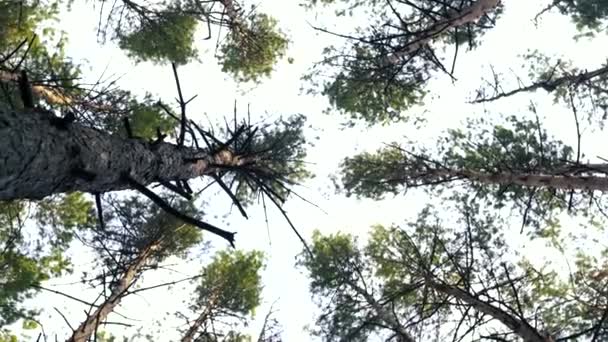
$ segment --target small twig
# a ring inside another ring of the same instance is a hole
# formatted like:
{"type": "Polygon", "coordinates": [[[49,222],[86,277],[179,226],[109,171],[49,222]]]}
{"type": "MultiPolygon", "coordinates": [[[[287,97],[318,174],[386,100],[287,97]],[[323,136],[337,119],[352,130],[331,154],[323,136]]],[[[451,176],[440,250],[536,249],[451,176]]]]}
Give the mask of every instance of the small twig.
{"type": "Polygon", "coordinates": [[[215,144],[220,145],[223,143],[220,141],[211,134],[208,133],[200,128],[194,121],[190,120],[190,124],[194,126],[194,127],[199,133],[205,142],[205,143],[210,150],[212,149],[212,145],[210,143],[207,139],[207,137],[211,138],[214,142],[215,144]]]}
{"type": "Polygon", "coordinates": [[[95,200],[97,211],[99,226],[102,231],[105,230],[105,225],[104,221],[102,204],[101,199],[101,194],[96,192],[95,196],[95,200]]]}
{"type": "Polygon", "coordinates": [[[263,211],[264,209],[265,222],[267,230],[267,235],[269,242],[270,247],[272,244],[270,233],[269,223],[267,213],[267,209],[265,201],[265,198],[262,194],[261,199],[262,199],[263,211]]]}
{"type": "Polygon", "coordinates": [[[72,296],[62,292],[44,287],[39,285],[30,285],[31,287],[42,290],[46,291],[63,296],[68,298],[86,305],[93,306],[97,307],[97,305],[85,301],[72,296]]]}
{"type": "Polygon", "coordinates": [[[26,38],[14,49],[5,57],[0,60],[0,65],[4,64],[7,61],[19,50],[20,50],[22,46],[26,43],[27,43],[28,39],[26,38]]]}
{"type": "Polygon", "coordinates": [[[183,146],[185,138],[186,126],[187,122],[186,113],[186,107],[187,103],[184,100],[178,74],[177,71],[177,67],[175,63],[171,63],[175,80],[179,98],[178,101],[180,106],[181,112],[181,124],[179,137],[178,142],[178,146],[183,146]]]}
{"type": "Polygon", "coordinates": [[[71,325],[67,319],[60,310],[59,310],[55,307],[53,307],[55,311],[59,313],[59,315],[63,318],[65,322],[72,331],[74,332],[75,330],[71,325]]]}
{"type": "Polygon", "coordinates": [[[193,194],[193,191],[189,184],[187,180],[181,180],[181,184],[185,191],[190,194],[193,194]]]}
{"type": "Polygon", "coordinates": [[[102,323],[104,326],[111,325],[117,325],[127,327],[133,327],[133,325],[131,324],[126,323],[122,322],[109,322],[107,321],[102,323]]]}
{"type": "MultiPolygon", "coordinates": [[[[281,213],[288,223],[301,242],[304,246],[308,253],[311,257],[315,257],[312,251],[305,240],[291,221],[288,216],[286,212],[277,201],[273,196],[268,196],[273,203],[274,203],[276,207],[281,213]]],[[[254,180],[262,189],[267,191],[273,189],[270,189],[264,184],[258,180],[254,178],[254,180]]]]}
{"type": "Polygon", "coordinates": [[[12,71],[15,72],[15,71],[20,69],[21,65],[27,56],[33,45],[34,41],[37,36],[35,33],[30,40],[26,49],[26,50],[23,55],[19,62],[15,66],[12,71]]]}
{"type": "Polygon", "coordinates": [[[204,275],[199,274],[194,276],[174,281],[159,284],[141,288],[139,288],[135,290],[126,292],[125,295],[128,295],[140,292],[157,288],[166,286],[170,286],[183,282],[196,279],[201,277],[204,275]]]}
{"type": "Polygon", "coordinates": [[[185,105],[187,105],[191,102],[198,97],[198,94],[195,95],[190,98],[190,99],[185,102],[185,105]]]}
{"type": "MultiPolygon", "coordinates": [[[[581,149],[581,139],[580,126],[579,124],[577,108],[574,102],[574,97],[571,89],[569,89],[569,97],[570,103],[574,117],[577,137],[577,152],[576,165],[580,165],[581,149]]],[[[568,211],[572,211],[573,201],[574,189],[572,189],[569,194],[568,211]]]]}
{"type": "Polygon", "coordinates": [[[225,142],[221,144],[220,145],[217,149],[219,151],[230,146],[233,142],[237,143],[236,142],[240,135],[245,131],[246,127],[244,124],[237,129],[235,129],[235,131],[229,139],[225,142]]]}
{"type": "Polygon", "coordinates": [[[133,132],[131,127],[130,122],[128,117],[124,117],[123,119],[123,123],[126,131],[127,137],[127,138],[132,139],[134,138],[133,132]]]}
{"type": "Polygon", "coordinates": [[[216,181],[225,192],[226,192],[233,202],[237,207],[242,215],[248,220],[248,216],[245,210],[241,204],[239,200],[229,187],[224,183],[220,177],[216,175],[212,175],[212,178],[216,180],[216,181]]]}
{"type": "Polygon", "coordinates": [[[183,197],[189,201],[193,200],[191,194],[185,191],[179,187],[167,181],[158,180],[160,181],[158,182],[166,188],[174,192],[183,197]]]}
{"type": "Polygon", "coordinates": [[[524,229],[526,226],[528,219],[529,213],[532,207],[532,201],[538,188],[534,188],[530,190],[530,193],[528,199],[526,203],[526,207],[523,214],[522,221],[522,225],[520,230],[520,234],[523,234],[524,229]]]}
{"type": "Polygon", "coordinates": [[[158,128],[157,126],[156,132],[157,136],[155,140],[152,143],[152,145],[156,145],[164,141],[164,140],[167,136],[167,135],[162,133],[159,126],[158,128]]]}
{"type": "Polygon", "coordinates": [[[34,108],[34,100],[32,88],[28,78],[26,70],[22,70],[18,79],[18,83],[19,93],[24,107],[30,109],[34,108]]]}

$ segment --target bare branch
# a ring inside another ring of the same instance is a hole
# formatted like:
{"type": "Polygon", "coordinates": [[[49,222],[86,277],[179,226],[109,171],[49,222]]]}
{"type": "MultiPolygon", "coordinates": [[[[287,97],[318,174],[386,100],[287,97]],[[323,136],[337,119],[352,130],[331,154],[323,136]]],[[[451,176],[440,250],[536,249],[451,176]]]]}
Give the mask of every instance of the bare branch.
{"type": "Polygon", "coordinates": [[[227,240],[233,248],[234,246],[234,237],[235,233],[226,231],[204,222],[189,216],[173,208],[160,197],[146,187],[135,180],[125,172],[122,177],[126,181],[135,189],[147,197],[166,212],[187,223],[208,231],[221,237],[227,240]]]}

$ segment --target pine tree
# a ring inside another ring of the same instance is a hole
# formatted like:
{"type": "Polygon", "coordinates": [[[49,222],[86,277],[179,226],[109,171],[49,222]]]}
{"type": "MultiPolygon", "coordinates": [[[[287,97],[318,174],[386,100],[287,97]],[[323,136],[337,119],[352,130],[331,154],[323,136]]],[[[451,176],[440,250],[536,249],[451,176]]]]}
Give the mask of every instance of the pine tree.
{"type": "Polygon", "coordinates": [[[554,341],[577,341],[582,338],[600,340],[608,334],[605,318],[607,296],[600,289],[605,278],[605,257],[592,257],[583,250],[576,250],[576,266],[572,265],[570,276],[559,275],[555,266],[548,263],[538,267],[512,252],[503,233],[505,222],[486,212],[480,213],[480,207],[461,208],[460,213],[452,213],[450,221],[439,218],[437,211],[427,208],[416,219],[403,226],[375,226],[363,247],[352,235],[341,233],[326,235],[316,233],[312,247],[313,255],[302,253],[299,263],[309,272],[311,278],[310,289],[321,308],[313,333],[325,341],[366,341],[374,339],[390,341],[447,340],[468,339],[547,342],[554,341]]]}
{"type": "MultiPolygon", "coordinates": [[[[103,285],[103,291],[109,293],[102,302],[96,305],[96,309],[87,314],[86,318],[73,332],[68,341],[73,342],[86,342],[97,330],[100,324],[106,320],[108,315],[120,304],[123,299],[134,291],[134,285],[146,269],[152,268],[171,255],[183,255],[187,250],[200,242],[202,238],[199,228],[184,223],[156,207],[152,202],[134,197],[111,204],[115,211],[107,215],[104,225],[94,230],[91,235],[89,245],[94,247],[105,264],[105,272],[94,279],[103,285]]],[[[178,201],[175,206],[185,212],[193,212],[192,206],[183,201],[178,201]]],[[[166,200],[170,203],[176,201],[166,200]]]]}
{"type": "MultiPolygon", "coordinates": [[[[337,16],[362,11],[370,27],[358,27],[353,34],[340,32],[332,34],[345,38],[348,43],[344,48],[328,47],[324,50],[325,58],[307,78],[320,85],[321,92],[328,97],[331,105],[353,119],[362,119],[371,124],[379,123],[385,124],[408,118],[402,112],[415,105],[421,104],[425,94],[425,86],[434,71],[440,71],[453,77],[454,67],[445,66],[447,62],[454,63],[451,56],[445,57],[435,50],[452,43],[456,47],[468,43],[471,48],[477,45],[481,36],[492,27],[502,11],[501,1],[492,0],[442,1],[398,1],[394,2],[378,1],[313,1],[307,3],[309,7],[334,5],[339,8],[337,16]],[[326,80],[319,75],[327,75],[326,67],[334,73],[326,80]]],[[[317,28],[327,33],[325,29],[317,28]]]]}
{"type": "Polygon", "coordinates": [[[248,253],[238,251],[234,252],[221,252],[217,254],[212,262],[201,270],[201,281],[196,290],[196,298],[191,309],[197,315],[182,336],[181,342],[204,341],[214,341],[223,336],[223,340],[232,341],[248,341],[247,337],[237,332],[234,328],[238,328],[239,323],[246,322],[247,318],[260,303],[261,299],[261,278],[259,273],[263,266],[263,255],[259,252],[253,251],[248,253]],[[231,318],[237,318],[233,323],[223,322],[227,327],[219,331],[214,328],[214,322],[231,318]]]}
{"type": "Polygon", "coordinates": [[[522,120],[512,116],[502,125],[489,125],[482,119],[469,121],[466,129],[450,129],[445,136],[439,138],[433,148],[410,142],[390,144],[374,153],[366,152],[344,159],[341,170],[342,178],[341,188],[349,195],[379,199],[388,194],[398,194],[410,188],[423,187],[435,195],[445,194],[447,198],[458,202],[479,201],[485,202],[497,209],[505,207],[518,210],[523,218],[523,225],[532,224],[538,229],[558,213],[566,210],[590,213],[589,208],[600,204],[601,198],[593,195],[608,191],[608,165],[604,163],[583,163],[580,159],[581,151],[577,152],[571,147],[558,140],[553,139],[539,125],[539,121],[522,120]]]}
{"type": "MultiPolygon", "coordinates": [[[[137,190],[156,200],[159,205],[182,218],[220,235],[232,243],[233,234],[179,214],[145,187],[154,181],[189,198],[191,190],[186,182],[190,179],[209,175],[227,191],[244,213],[240,201],[246,200],[244,196],[236,197],[222,179],[237,179],[243,182],[230,182],[241,194],[267,192],[277,205],[285,200],[283,196],[292,182],[307,176],[301,161],[303,154],[302,116],[278,121],[280,132],[270,127],[254,127],[243,120],[240,124],[235,116],[234,127],[227,127],[224,142],[212,134],[212,128],[204,130],[186,117],[186,101],[183,97],[178,76],[177,65],[172,63],[178,92],[180,113],[176,114],[165,104],[147,97],[142,101],[135,99],[129,92],[117,90],[103,90],[93,96],[84,89],[59,94],[56,90],[69,85],[61,84],[51,87],[37,81],[30,75],[57,74],[53,68],[4,72],[3,80],[10,91],[4,101],[0,102],[0,127],[3,149],[0,179],[0,200],[13,200],[22,199],[39,200],[53,194],[78,191],[96,194],[123,189],[137,190]],[[173,134],[168,130],[178,126],[179,134],[173,134]],[[164,141],[167,137],[177,139],[173,144],[164,141]]],[[[29,61],[47,55],[44,47],[31,40],[29,49],[23,49],[24,42],[15,46],[3,63],[11,69],[13,59],[29,61]]],[[[7,42],[20,41],[15,37],[7,36],[7,42]]],[[[66,74],[79,75],[77,67],[66,74]]],[[[16,32],[26,36],[33,33],[34,28],[24,33],[16,32]]],[[[56,55],[59,62],[62,56],[56,55]]]]}

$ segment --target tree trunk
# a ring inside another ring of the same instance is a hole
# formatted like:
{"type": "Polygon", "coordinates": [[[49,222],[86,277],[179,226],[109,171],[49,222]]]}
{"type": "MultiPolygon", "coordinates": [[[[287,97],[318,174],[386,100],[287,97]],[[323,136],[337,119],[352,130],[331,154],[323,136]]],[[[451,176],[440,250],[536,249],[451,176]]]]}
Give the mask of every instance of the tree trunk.
{"type": "Polygon", "coordinates": [[[521,337],[526,342],[545,342],[550,341],[550,337],[545,338],[535,329],[526,322],[516,318],[504,311],[484,301],[483,301],[469,293],[458,288],[445,284],[437,283],[433,281],[427,281],[426,284],[438,291],[456,298],[471,306],[476,310],[490,316],[499,321],[510,329],[515,334],[521,337]]]}
{"type": "Polygon", "coordinates": [[[189,328],[180,341],[183,342],[192,342],[196,336],[196,334],[198,330],[203,324],[207,319],[208,314],[207,310],[204,310],[195,321],[189,328]]]}
{"type": "Polygon", "coordinates": [[[577,85],[588,82],[597,77],[608,74],[608,65],[592,71],[586,71],[575,74],[569,74],[553,79],[542,80],[534,83],[528,86],[522,87],[506,92],[502,92],[490,97],[481,97],[471,102],[473,103],[480,103],[489,102],[514,95],[521,92],[531,92],[540,88],[544,89],[548,92],[550,92],[561,86],[570,85],[577,85]]]}
{"type": "Polygon", "coordinates": [[[365,300],[374,310],[378,318],[381,320],[398,335],[400,339],[399,341],[406,342],[414,342],[415,340],[410,333],[405,330],[403,326],[396,318],[394,314],[388,311],[371,295],[364,289],[357,285],[351,281],[347,281],[346,284],[352,288],[355,292],[362,296],[365,300]]]}
{"type": "Polygon", "coordinates": [[[214,290],[213,294],[210,299],[206,304],[204,309],[192,325],[188,329],[181,339],[180,342],[190,342],[194,341],[197,332],[203,325],[209,317],[215,305],[221,291],[222,286],[220,285],[214,290]]]}
{"type": "Polygon", "coordinates": [[[511,173],[506,172],[492,173],[464,170],[438,170],[432,173],[434,177],[441,178],[461,177],[473,181],[490,185],[494,184],[507,185],[518,185],[530,187],[547,188],[566,190],[581,190],[590,191],[595,190],[604,191],[608,191],[608,177],[598,176],[570,176],[545,174],[511,173]]]}
{"type": "Polygon", "coordinates": [[[246,162],[243,158],[233,155],[229,150],[223,150],[211,155],[207,152],[162,142],[156,144],[137,139],[127,139],[78,124],[77,122],[69,123],[48,113],[37,111],[29,111],[17,112],[0,109],[0,200],[24,199],[41,199],[52,194],[77,191],[96,193],[132,188],[125,176],[129,177],[144,185],[159,181],[182,180],[198,177],[218,170],[212,165],[239,166],[246,162]]]}
{"type": "Polygon", "coordinates": [[[134,279],[148,259],[158,246],[158,243],[147,246],[128,267],[125,271],[108,298],[91,314],[80,325],[73,333],[73,334],[66,342],[86,342],[95,332],[98,325],[105,320],[108,316],[120,302],[124,295],[134,282],[134,279]]]}
{"type": "Polygon", "coordinates": [[[453,13],[445,19],[437,21],[424,30],[422,32],[419,37],[408,43],[393,54],[388,57],[390,63],[395,64],[399,62],[402,58],[407,56],[429,43],[433,38],[451,28],[459,27],[468,23],[472,23],[476,21],[484,15],[494,9],[500,4],[501,0],[477,0],[476,2],[458,12],[453,13]]]}

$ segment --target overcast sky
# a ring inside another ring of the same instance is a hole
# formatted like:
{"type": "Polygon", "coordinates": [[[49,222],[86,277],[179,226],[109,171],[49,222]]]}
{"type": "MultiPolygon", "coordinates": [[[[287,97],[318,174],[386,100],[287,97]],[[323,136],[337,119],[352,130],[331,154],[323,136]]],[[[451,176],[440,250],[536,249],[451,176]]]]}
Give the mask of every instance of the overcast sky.
{"type": "MultiPolygon", "coordinates": [[[[322,113],[327,106],[325,98],[302,94],[300,77],[321,57],[320,51],[326,44],[340,42],[311,28],[310,23],[346,33],[349,27],[340,24],[344,19],[335,19],[329,10],[306,13],[295,1],[275,0],[260,0],[260,11],[269,13],[278,19],[280,27],[290,36],[291,44],[287,56],[295,58],[293,64],[281,61],[270,79],[257,86],[236,84],[222,72],[212,56],[215,40],[200,42],[202,64],[193,63],[179,69],[185,96],[199,95],[189,108],[189,116],[206,124],[206,114],[214,121],[220,122],[224,115],[231,115],[234,99],[241,113],[246,114],[248,104],[253,115],[268,120],[279,116],[300,113],[305,114],[311,127],[306,133],[316,145],[309,149],[308,161],[316,176],[295,191],[321,207],[322,211],[294,197],[289,199],[286,208],[292,220],[304,236],[309,239],[314,228],[325,232],[348,231],[364,237],[370,225],[400,223],[416,214],[425,202],[421,193],[413,192],[380,202],[347,198],[335,193],[329,177],[334,174],[341,159],[362,150],[379,148],[383,142],[399,141],[403,136],[427,144],[445,127],[459,127],[463,118],[484,116],[495,118],[500,114],[525,114],[530,100],[536,100],[544,127],[567,142],[574,143],[573,121],[569,110],[553,105],[550,97],[543,92],[529,96],[519,96],[486,106],[465,104],[472,97],[483,76],[490,77],[489,64],[493,65],[499,70],[525,76],[526,71],[517,55],[535,48],[550,55],[560,54],[574,60],[577,67],[593,69],[605,61],[608,51],[606,38],[576,43],[570,38],[576,33],[568,18],[557,15],[547,15],[536,28],[531,20],[547,1],[506,0],[506,10],[494,29],[487,33],[480,48],[473,52],[460,53],[455,74],[458,80],[454,83],[444,75],[438,75],[429,88],[431,95],[423,107],[413,109],[414,114],[424,114],[428,122],[423,128],[400,124],[369,129],[364,124],[352,129],[343,130],[344,117],[322,113]]],[[[313,315],[314,307],[307,289],[307,278],[294,266],[295,256],[303,248],[283,218],[272,208],[268,209],[269,234],[261,205],[249,209],[251,220],[242,220],[235,208],[225,221],[222,217],[230,211],[230,201],[225,195],[208,193],[214,204],[205,208],[211,222],[237,232],[237,248],[263,250],[268,258],[264,276],[264,304],[256,313],[256,318],[263,318],[270,305],[276,301],[277,318],[284,327],[284,341],[310,341],[303,329],[307,324],[314,324],[313,315]]],[[[150,92],[167,101],[176,97],[171,67],[145,63],[135,66],[114,44],[99,45],[95,36],[98,11],[88,1],[74,4],[72,12],[62,15],[61,26],[69,35],[68,55],[78,61],[87,61],[92,70],[83,72],[94,81],[105,68],[107,75],[123,75],[119,84],[124,88],[140,94],[150,92]]],[[[140,320],[129,322],[146,331],[155,320],[162,320],[166,313],[185,308],[182,299],[187,299],[192,287],[171,289],[159,289],[128,297],[117,311],[126,316],[140,320]]],[[[55,306],[67,313],[72,325],[76,325],[84,318],[83,307],[54,295],[42,294],[35,304],[46,308],[41,318],[47,330],[64,334],[69,330],[51,307],[55,306]]],[[[190,261],[168,260],[169,269],[145,273],[144,284],[151,285],[196,274],[206,261],[195,251],[190,261]]],[[[81,271],[90,267],[91,261],[79,247],[75,252],[76,271],[73,275],[50,281],[48,286],[78,281],[81,271]]],[[[81,284],[68,286],[58,285],[53,288],[94,299],[98,291],[84,291],[81,284]]],[[[164,323],[163,337],[175,337],[175,326],[186,322],[171,320],[164,323]]],[[[603,153],[592,149],[599,147],[587,134],[583,146],[591,155],[603,153]]],[[[215,247],[224,248],[226,243],[219,238],[209,237],[215,247]]],[[[249,328],[253,334],[260,328],[257,323],[249,328]]],[[[111,315],[111,320],[128,322],[116,315],[111,315]]],[[[592,128],[585,122],[582,127],[588,131],[592,128]]],[[[123,329],[113,328],[112,333],[123,329]]]]}

